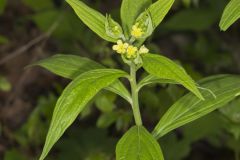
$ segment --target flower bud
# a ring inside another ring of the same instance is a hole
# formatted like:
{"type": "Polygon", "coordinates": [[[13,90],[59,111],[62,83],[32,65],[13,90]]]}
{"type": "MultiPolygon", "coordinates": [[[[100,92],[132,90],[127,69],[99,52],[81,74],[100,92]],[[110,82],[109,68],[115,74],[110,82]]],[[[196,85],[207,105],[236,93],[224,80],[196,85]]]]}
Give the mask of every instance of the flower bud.
{"type": "Polygon", "coordinates": [[[150,13],[147,11],[146,11],[141,14],[140,15],[137,19],[136,22],[132,28],[132,33],[131,31],[132,36],[136,38],[136,39],[141,38],[146,38],[151,35],[154,29],[153,24],[150,13]]]}
{"type": "Polygon", "coordinates": [[[137,56],[137,54],[138,48],[131,45],[129,47],[128,45],[126,56],[128,58],[136,58],[137,56]]]}
{"type": "Polygon", "coordinates": [[[110,15],[106,15],[105,27],[106,33],[108,36],[114,38],[114,39],[118,39],[123,37],[123,31],[121,27],[117,22],[112,19],[110,15]]]}
{"type": "Polygon", "coordinates": [[[118,40],[116,45],[113,45],[112,49],[118,53],[121,54],[127,53],[126,52],[129,45],[128,43],[123,43],[122,40],[118,40]]]}
{"type": "Polygon", "coordinates": [[[149,49],[144,46],[146,45],[144,45],[140,47],[139,52],[140,56],[142,54],[145,54],[149,52],[149,49]]]}

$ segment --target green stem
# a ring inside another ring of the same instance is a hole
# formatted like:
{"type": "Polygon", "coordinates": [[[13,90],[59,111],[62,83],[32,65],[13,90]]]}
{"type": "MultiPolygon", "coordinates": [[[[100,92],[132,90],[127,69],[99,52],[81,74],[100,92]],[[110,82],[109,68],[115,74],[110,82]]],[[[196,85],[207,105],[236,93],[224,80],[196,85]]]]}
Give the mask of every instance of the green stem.
{"type": "Polygon", "coordinates": [[[142,126],[142,121],[139,107],[138,92],[136,78],[136,74],[137,70],[136,65],[132,62],[130,66],[130,81],[132,96],[132,105],[133,113],[136,125],[140,126],[141,124],[142,126]]]}

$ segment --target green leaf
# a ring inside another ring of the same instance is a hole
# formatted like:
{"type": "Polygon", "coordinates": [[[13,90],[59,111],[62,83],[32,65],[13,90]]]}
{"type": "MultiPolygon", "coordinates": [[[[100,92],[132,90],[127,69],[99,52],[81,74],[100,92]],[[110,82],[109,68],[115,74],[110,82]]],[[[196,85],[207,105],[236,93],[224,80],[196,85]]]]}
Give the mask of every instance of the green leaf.
{"type": "Polygon", "coordinates": [[[146,9],[147,9],[152,2],[152,0],[122,0],[121,11],[121,18],[123,27],[126,34],[130,35],[130,33],[131,29],[134,24],[135,21],[140,14],[146,9]]]}
{"type": "MultiPolygon", "coordinates": [[[[74,55],[65,55],[59,54],[51,57],[47,59],[42,60],[33,64],[34,65],[38,65],[45,68],[50,71],[65,78],[74,79],[81,74],[88,71],[96,69],[102,69],[105,67],[100,64],[94,61],[87,58],[82,57],[74,55]]],[[[122,83],[118,80],[115,82],[106,88],[106,89],[115,93],[119,95],[125,99],[129,102],[131,102],[131,97],[128,91],[122,83]]]]}
{"type": "Polygon", "coordinates": [[[155,137],[159,138],[171,131],[181,126],[197,119],[223,106],[227,103],[234,99],[235,97],[239,95],[240,91],[240,76],[222,75],[218,76],[214,76],[209,78],[204,79],[200,84],[205,88],[210,89],[216,96],[216,97],[211,93],[209,91],[203,90],[202,93],[204,95],[205,101],[202,101],[196,97],[191,93],[188,94],[177,101],[164,115],[160,121],[155,128],[153,133],[155,137]]]}
{"type": "Polygon", "coordinates": [[[58,54],[43,60],[41,60],[33,64],[34,65],[38,65],[56,74],[66,78],[73,79],[83,73],[91,70],[105,68],[100,64],[99,64],[96,62],[87,58],[74,55],[68,55],[58,54]]]}
{"type": "Polygon", "coordinates": [[[166,15],[168,13],[174,2],[174,0],[156,0],[158,1],[154,3],[148,8],[150,9],[148,9],[152,17],[152,20],[155,28],[160,24],[166,15]]]}
{"type": "Polygon", "coordinates": [[[81,1],[79,0],[66,0],[67,3],[73,8],[75,12],[78,16],[83,22],[84,23],[93,31],[99,36],[105,40],[108,41],[112,42],[116,42],[116,39],[114,39],[108,36],[105,30],[105,25],[106,19],[102,14],[95,10],[89,7],[81,1]]]}
{"type": "Polygon", "coordinates": [[[220,26],[221,30],[225,31],[236,21],[240,18],[240,0],[231,0],[227,6],[226,7],[223,14],[220,22],[220,26]]]}
{"type": "Polygon", "coordinates": [[[126,73],[120,70],[112,69],[97,69],[84,73],[79,76],[67,86],[58,100],[56,105],[54,111],[51,123],[46,140],[42,154],[39,160],[43,160],[47,155],[50,150],[53,146],[63,134],[68,127],[70,126],[87,104],[100,90],[114,82],[117,79],[126,75],[126,73]]]}
{"type": "Polygon", "coordinates": [[[191,77],[187,74],[183,68],[175,63],[169,59],[165,57],[159,55],[153,54],[147,54],[143,56],[143,68],[149,73],[159,78],[164,79],[175,81],[179,83],[195,94],[196,96],[202,100],[204,99],[191,77]]]}
{"type": "Polygon", "coordinates": [[[117,145],[116,150],[116,160],[164,160],[163,155],[160,147],[158,143],[150,133],[142,126],[134,126],[121,138],[117,145]]]}
{"type": "Polygon", "coordinates": [[[138,86],[138,90],[139,90],[146,85],[152,84],[154,83],[169,84],[179,84],[179,83],[173,80],[159,78],[153,75],[149,75],[145,77],[139,82],[138,86]]]}

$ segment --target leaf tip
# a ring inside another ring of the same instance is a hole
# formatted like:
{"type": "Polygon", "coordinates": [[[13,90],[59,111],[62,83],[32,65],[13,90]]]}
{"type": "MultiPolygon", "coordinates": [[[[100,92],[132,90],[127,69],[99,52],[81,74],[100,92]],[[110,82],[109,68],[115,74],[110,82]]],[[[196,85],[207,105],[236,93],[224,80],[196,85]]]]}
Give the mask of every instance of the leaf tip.
{"type": "Polygon", "coordinates": [[[42,153],[39,159],[37,160],[44,160],[46,157],[46,155],[42,153]]]}
{"type": "Polygon", "coordinates": [[[223,32],[227,30],[229,28],[221,24],[221,21],[219,25],[220,31],[224,31],[223,32]]]}
{"type": "Polygon", "coordinates": [[[200,92],[197,96],[200,100],[205,101],[205,99],[201,93],[200,92]]]}

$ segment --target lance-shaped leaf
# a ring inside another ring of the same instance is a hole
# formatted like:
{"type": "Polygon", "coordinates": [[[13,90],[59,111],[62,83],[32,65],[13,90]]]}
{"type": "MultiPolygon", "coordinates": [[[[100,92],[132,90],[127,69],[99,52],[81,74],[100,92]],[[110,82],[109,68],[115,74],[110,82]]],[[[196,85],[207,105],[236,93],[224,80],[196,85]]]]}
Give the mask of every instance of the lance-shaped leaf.
{"type": "Polygon", "coordinates": [[[182,85],[192,92],[198,97],[203,100],[204,99],[191,77],[187,74],[183,68],[175,63],[169,59],[165,57],[159,55],[153,54],[147,54],[143,56],[143,68],[149,73],[161,79],[165,79],[175,81],[182,85]]]}
{"type": "Polygon", "coordinates": [[[74,55],[68,55],[58,54],[56,55],[55,55],[46,59],[41,60],[33,64],[34,65],[38,65],[52,72],[65,78],[72,79],[76,78],[76,77],[85,72],[96,69],[100,69],[104,68],[102,65],[94,61],[87,58],[74,55]]]}
{"type": "Polygon", "coordinates": [[[169,11],[173,4],[175,0],[158,0],[150,6],[148,10],[149,10],[150,14],[151,14],[152,20],[153,23],[155,28],[160,24],[166,15],[169,11]]]}
{"type": "Polygon", "coordinates": [[[234,22],[240,18],[240,0],[231,0],[225,9],[220,22],[220,26],[221,30],[226,31],[234,22]]]}
{"type": "Polygon", "coordinates": [[[58,100],[56,105],[54,111],[50,127],[47,136],[43,151],[40,160],[43,160],[47,155],[50,150],[53,146],[63,134],[68,127],[70,126],[87,104],[100,90],[114,82],[117,79],[126,75],[126,73],[120,70],[112,69],[96,69],[98,70],[93,70],[82,74],[76,78],[67,86],[58,100]]]}
{"type": "Polygon", "coordinates": [[[142,126],[134,126],[121,138],[117,145],[116,150],[116,160],[164,160],[163,155],[160,147],[158,143],[150,133],[142,126]]]}
{"type": "Polygon", "coordinates": [[[78,16],[83,22],[84,23],[93,31],[102,38],[107,41],[114,42],[116,42],[116,39],[114,39],[108,36],[105,30],[105,24],[106,18],[102,14],[95,10],[89,7],[81,1],[79,0],[66,0],[69,5],[73,8],[75,12],[78,16]]]}
{"type": "Polygon", "coordinates": [[[202,94],[204,95],[205,101],[202,101],[190,93],[180,99],[174,104],[170,108],[164,115],[159,122],[155,128],[153,133],[156,138],[160,138],[167,133],[181,126],[197,119],[223,106],[232,100],[240,94],[240,76],[221,75],[219,76],[215,76],[205,79],[200,83],[202,87],[209,89],[212,92],[203,89],[202,94]]]}
{"type": "MultiPolygon", "coordinates": [[[[94,61],[87,58],[74,55],[66,55],[58,54],[46,59],[40,61],[33,64],[34,65],[38,65],[45,68],[50,71],[60,76],[70,79],[74,79],[81,74],[88,71],[96,69],[102,69],[105,67],[100,64],[94,61]]],[[[106,88],[106,89],[119,95],[128,101],[131,102],[130,94],[123,84],[118,80],[115,82],[106,88]]]]}
{"type": "Polygon", "coordinates": [[[122,0],[121,13],[122,24],[125,32],[129,35],[130,35],[130,33],[131,29],[134,24],[134,23],[137,18],[143,11],[149,7],[152,2],[152,0],[122,0]]]}

